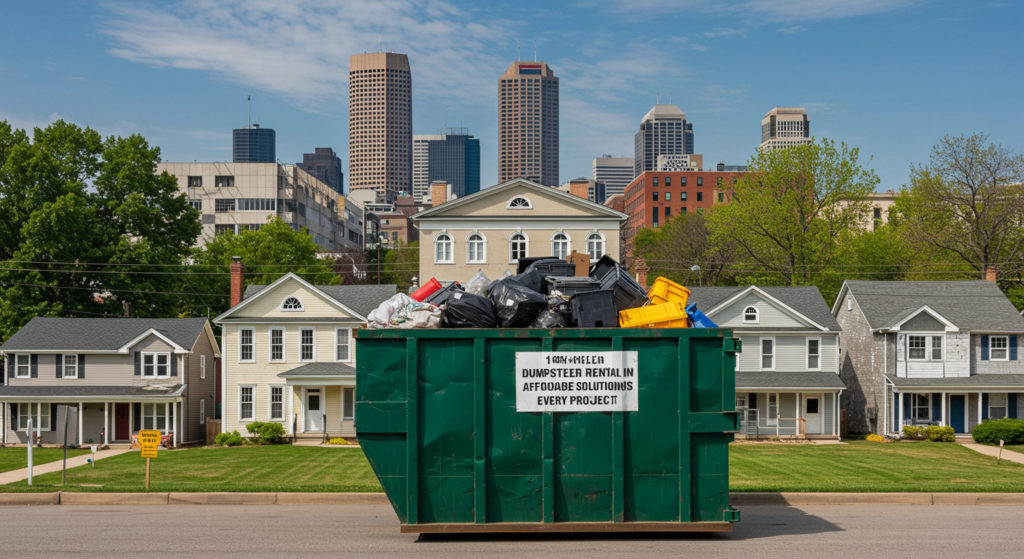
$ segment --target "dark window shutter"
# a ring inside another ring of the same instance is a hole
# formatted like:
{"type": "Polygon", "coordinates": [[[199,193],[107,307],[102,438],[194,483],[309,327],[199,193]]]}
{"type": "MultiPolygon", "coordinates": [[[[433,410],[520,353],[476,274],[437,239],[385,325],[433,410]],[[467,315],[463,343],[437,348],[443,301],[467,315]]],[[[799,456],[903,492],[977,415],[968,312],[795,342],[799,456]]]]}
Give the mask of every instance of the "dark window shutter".
{"type": "Polygon", "coordinates": [[[11,403],[10,405],[12,422],[11,425],[13,430],[17,431],[19,423],[18,422],[18,413],[19,411],[17,403],[11,403]]]}
{"type": "Polygon", "coordinates": [[[1009,345],[1009,360],[1013,361],[1017,360],[1018,339],[1017,335],[1008,335],[1009,345]]]}
{"type": "Polygon", "coordinates": [[[63,376],[63,370],[62,372],[63,364],[63,355],[59,354],[55,356],[56,370],[56,378],[61,379],[63,376]]]}
{"type": "Polygon", "coordinates": [[[78,371],[78,375],[79,379],[84,378],[85,364],[86,354],[78,354],[78,363],[77,367],[78,371]]]}
{"type": "Polygon", "coordinates": [[[15,378],[15,365],[17,356],[13,354],[7,355],[8,374],[9,378],[15,378]]]}
{"type": "Polygon", "coordinates": [[[931,418],[934,419],[940,418],[942,413],[941,406],[942,393],[933,393],[931,396],[931,418]]]}
{"type": "Polygon", "coordinates": [[[133,403],[133,424],[134,422],[133,430],[138,432],[141,428],[141,403],[133,403]]]}
{"type": "Polygon", "coordinates": [[[31,374],[31,378],[38,378],[38,354],[31,354],[30,361],[31,374]]]}
{"type": "Polygon", "coordinates": [[[910,419],[912,416],[912,411],[911,406],[912,404],[911,395],[906,393],[903,394],[904,404],[903,402],[904,408],[904,419],[910,419]]]}
{"type": "Polygon", "coordinates": [[[1008,398],[1007,417],[1014,419],[1017,419],[1017,394],[1015,393],[1008,394],[1008,398]]]}
{"type": "Polygon", "coordinates": [[[57,425],[58,419],[57,421],[57,416],[58,406],[51,403],[50,408],[50,431],[56,431],[57,425]]]}
{"type": "Polygon", "coordinates": [[[989,406],[989,393],[982,393],[982,419],[985,420],[989,418],[988,406],[989,406]]]}
{"type": "Polygon", "coordinates": [[[989,335],[981,335],[981,361],[989,360],[989,335]]]}
{"type": "Polygon", "coordinates": [[[171,353],[169,357],[170,361],[170,376],[174,377],[178,375],[177,367],[178,359],[176,354],[171,353]]]}
{"type": "Polygon", "coordinates": [[[134,352],[134,376],[141,376],[141,353],[137,352],[134,352]]]}

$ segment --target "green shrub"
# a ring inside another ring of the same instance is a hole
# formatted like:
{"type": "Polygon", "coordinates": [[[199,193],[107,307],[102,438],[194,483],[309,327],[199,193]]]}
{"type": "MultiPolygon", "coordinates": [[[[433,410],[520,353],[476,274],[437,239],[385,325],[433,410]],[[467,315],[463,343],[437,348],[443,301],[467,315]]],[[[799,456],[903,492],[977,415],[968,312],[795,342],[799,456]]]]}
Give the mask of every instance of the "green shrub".
{"type": "Polygon", "coordinates": [[[285,434],[284,428],[281,423],[271,422],[252,422],[247,425],[248,432],[252,435],[249,439],[260,444],[277,444],[283,441],[285,434]]]}
{"type": "Polygon", "coordinates": [[[243,438],[237,430],[230,433],[220,433],[215,437],[215,441],[218,445],[225,446],[237,446],[243,444],[244,440],[243,438]]]}
{"type": "Polygon", "coordinates": [[[1014,419],[1000,419],[996,420],[988,420],[976,425],[972,431],[972,436],[975,441],[984,443],[997,444],[1000,440],[1004,440],[1006,444],[1024,444],[1024,420],[1014,419]]]}
{"type": "Polygon", "coordinates": [[[926,430],[924,426],[907,425],[902,426],[902,437],[905,439],[924,440],[926,435],[926,430]]]}
{"type": "Polygon", "coordinates": [[[928,426],[925,430],[925,436],[928,441],[935,442],[955,442],[955,432],[953,428],[949,426],[941,427],[943,426],[928,426]]]}

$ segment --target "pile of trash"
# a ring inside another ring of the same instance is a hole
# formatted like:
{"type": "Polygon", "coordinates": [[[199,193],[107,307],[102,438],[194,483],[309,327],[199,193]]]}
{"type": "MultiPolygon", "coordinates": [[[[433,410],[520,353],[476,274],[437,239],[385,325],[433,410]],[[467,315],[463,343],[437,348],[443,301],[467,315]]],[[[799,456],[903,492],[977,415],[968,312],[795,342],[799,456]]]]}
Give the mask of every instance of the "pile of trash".
{"type": "Polygon", "coordinates": [[[665,278],[657,278],[650,290],[645,290],[615,259],[605,256],[587,268],[586,258],[579,264],[553,257],[521,259],[516,275],[507,269],[500,278],[492,281],[480,270],[463,284],[454,281],[444,285],[433,277],[411,295],[399,293],[384,302],[368,315],[368,327],[408,329],[423,328],[585,328],[616,327],[674,328],[717,327],[692,304],[687,305],[689,290],[665,278]],[[578,270],[588,275],[577,275],[578,270]]]}

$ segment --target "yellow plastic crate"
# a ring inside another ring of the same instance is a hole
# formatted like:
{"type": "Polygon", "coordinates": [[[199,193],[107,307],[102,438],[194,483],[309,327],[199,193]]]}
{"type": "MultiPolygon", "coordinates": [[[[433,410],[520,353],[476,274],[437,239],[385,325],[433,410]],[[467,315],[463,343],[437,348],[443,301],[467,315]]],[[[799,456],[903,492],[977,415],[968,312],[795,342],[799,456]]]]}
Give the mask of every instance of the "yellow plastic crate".
{"type": "Polygon", "coordinates": [[[619,312],[619,326],[625,328],[647,327],[652,328],[687,328],[687,315],[684,304],[679,302],[669,302],[631,309],[624,310],[619,312]]]}
{"type": "Polygon", "coordinates": [[[690,292],[687,288],[676,283],[664,277],[658,277],[654,282],[648,292],[648,297],[652,304],[659,304],[671,302],[679,302],[685,307],[687,303],[690,292]]]}

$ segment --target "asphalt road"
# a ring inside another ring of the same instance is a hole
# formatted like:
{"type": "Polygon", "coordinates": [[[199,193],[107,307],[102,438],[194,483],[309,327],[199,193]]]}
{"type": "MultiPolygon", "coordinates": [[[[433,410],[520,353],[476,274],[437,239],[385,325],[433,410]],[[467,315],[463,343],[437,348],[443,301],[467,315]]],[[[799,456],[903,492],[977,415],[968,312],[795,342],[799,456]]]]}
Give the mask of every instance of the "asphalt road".
{"type": "Polygon", "coordinates": [[[184,505],[144,506],[0,506],[0,556],[7,558],[36,557],[245,557],[393,557],[507,556],[512,557],[634,557],[667,556],[726,557],[730,559],[824,557],[926,557],[930,559],[973,557],[1020,557],[1024,542],[1024,506],[948,506],[854,505],[793,507],[758,506],[742,507],[742,520],[731,535],[623,535],[423,537],[402,533],[391,507],[375,505],[329,506],[206,506],[184,505]]]}

